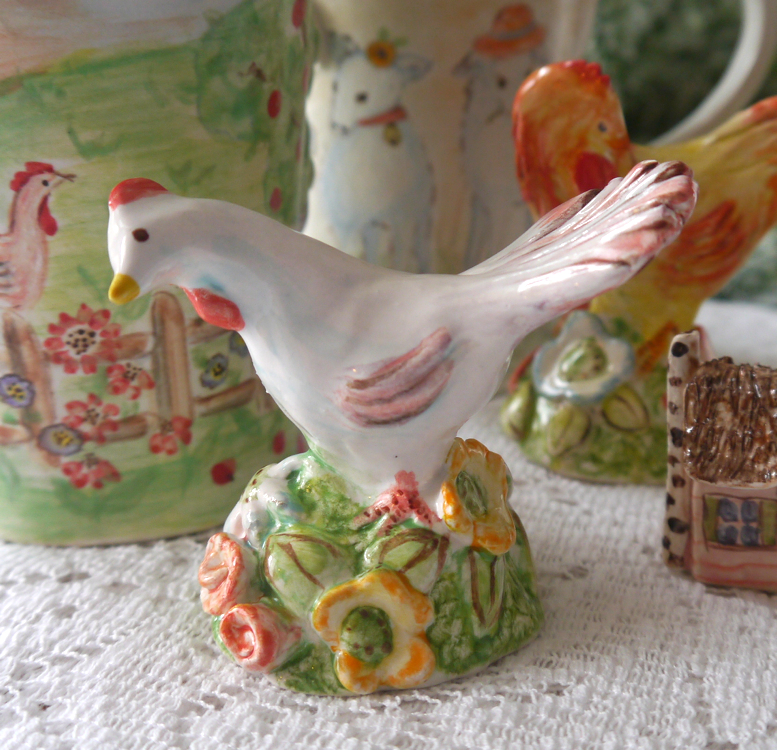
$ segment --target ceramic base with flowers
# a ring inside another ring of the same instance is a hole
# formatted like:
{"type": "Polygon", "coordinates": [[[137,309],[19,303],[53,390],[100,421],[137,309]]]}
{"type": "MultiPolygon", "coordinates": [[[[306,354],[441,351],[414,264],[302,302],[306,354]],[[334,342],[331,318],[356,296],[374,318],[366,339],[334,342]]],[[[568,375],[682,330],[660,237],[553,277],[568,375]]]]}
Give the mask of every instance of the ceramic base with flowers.
{"type": "Polygon", "coordinates": [[[181,287],[206,322],[240,332],[267,392],[304,433],[311,450],[257,473],[220,533],[211,540],[200,574],[205,608],[213,617],[217,640],[245,667],[270,674],[279,684],[308,693],[340,694],[422,686],[477,669],[520,646],[536,632],[542,618],[525,534],[508,504],[510,478],[503,460],[478,443],[455,437],[463,424],[495,394],[515,345],[530,331],[633,275],[679,232],[695,203],[695,186],[683,164],[646,162],[597,195],[588,193],[544,217],[531,231],[485,262],[460,275],[408,274],[368,264],[237,205],[175,196],[158,183],[142,178],[124,180],[110,195],[109,254],[115,274],[108,295],[121,304],[171,282],[181,287]]]}
{"type": "Polygon", "coordinates": [[[662,483],[666,474],[666,428],[665,393],[666,367],[657,363],[646,369],[639,366],[640,336],[619,320],[610,320],[587,311],[576,311],[566,320],[557,336],[528,357],[512,376],[510,393],[502,409],[502,423],[507,432],[517,439],[528,458],[560,473],[584,479],[609,482],[662,483]]]}
{"type": "Polygon", "coordinates": [[[537,633],[543,619],[528,542],[520,521],[507,502],[513,482],[504,461],[477,441],[456,439],[447,459],[447,475],[433,509],[420,496],[412,474],[398,472],[394,484],[365,509],[359,494],[310,451],[259,471],[248,486],[221,533],[211,537],[199,575],[203,607],[213,616],[213,632],[218,643],[236,662],[251,671],[267,674],[280,685],[302,692],[329,694],[368,693],[381,689],[419,687],[473,671],[520,647],[537,633]]]}

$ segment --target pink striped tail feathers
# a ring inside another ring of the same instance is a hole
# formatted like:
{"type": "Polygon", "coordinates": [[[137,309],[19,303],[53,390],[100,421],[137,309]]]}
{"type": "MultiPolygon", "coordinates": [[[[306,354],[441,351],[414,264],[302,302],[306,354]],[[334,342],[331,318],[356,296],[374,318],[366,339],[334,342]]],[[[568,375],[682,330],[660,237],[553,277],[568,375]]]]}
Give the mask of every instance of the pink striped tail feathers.
{"type": "Polygon", "coordinates": [[[633,276],[679,234],[695,207],[697,189],[690,168],[679,162],[645,161],[635,166],[624,178],[612,180],[602,191],[588,191],[550,211],[527,232],[498,254],[463,274],[490,278],[497,295],[514,296],[518,307],[539,306],[549,311],[549,317],[564,313],[623,283],[633,276]]]}

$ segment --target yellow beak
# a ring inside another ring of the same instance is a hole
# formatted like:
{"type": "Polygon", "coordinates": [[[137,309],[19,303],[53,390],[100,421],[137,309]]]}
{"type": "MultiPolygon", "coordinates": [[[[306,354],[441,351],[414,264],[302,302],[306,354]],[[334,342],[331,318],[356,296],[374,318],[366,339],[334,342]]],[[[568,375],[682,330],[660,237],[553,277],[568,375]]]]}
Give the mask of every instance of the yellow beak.
{"type": "Polygon", "coordinates": [[[117,304],[125,304],[135,299],[140,294],[140,288],[136,281],[129,275],[118,273],[114,277],[109,289],[108,295],[111,301],[117,304]]]}

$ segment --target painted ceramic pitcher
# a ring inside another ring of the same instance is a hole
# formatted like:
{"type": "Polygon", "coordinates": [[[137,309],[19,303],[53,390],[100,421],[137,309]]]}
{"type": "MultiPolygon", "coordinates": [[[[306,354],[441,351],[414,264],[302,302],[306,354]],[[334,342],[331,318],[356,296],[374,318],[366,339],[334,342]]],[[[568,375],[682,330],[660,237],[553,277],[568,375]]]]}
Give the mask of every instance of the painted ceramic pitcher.
{"type": "Polygon", "coordinates": [[[680,159],[692,166],[700,191],[696,212],[679,238],[642,272],[622,287],[605,292],[560,325],[555,338],[525,360],[513,375],[513,392],[503,408],[504,424],[530,458],[557,471],[574,476],[601,481],[663,482],[666,474],[666,361],[672,337],[691,328],[702,302],[718,292],[745,261],[763,235],[777,220],[777,96],[757,103],[705,136],[675,145],[643,147],[630,142],[616,93],[598,65],[579,61],[551,64],[532,75],[519,90],[514,106],[517,165],[524,196],[538,216],[584,190],[601,188],[612,178],[626,173],[639,158],[680,159]]]}
{"type": "MultiPolygon", "coordinates": [[[[495,0],[318,0],[325,50],[316,68],[307,110],[313,133],[313,156],[316,172],[305,231],[351,254],[379,264],[411,271],[462,271],[498,251],[527,229],[532,219],[515,180],[510,113],[513,97],[525,76],[545,63],[579,56],[585,48],[595,18],[596,0],[527,0],[517,3],[495,0]]],[[[770,0],[743,0],[744,20],[739,49],[717,89],[690,119],[671,133],[673,139],[704,131],[746,102],[766,72],[777,35],[777,5],[770,0]]]]}
{"type": "Polygon", "coordinates": [[[527,538],[509,502],[512,481],[504,461],[477,441],[455,437],[465,421],[495,394],[515,343],[534,328],[631,277],[679,232],[695,205],[695,185],[685,164],[642,162],[598,194],[572,200],[542,219],[525,237],[462,275],[408,274],[365,263],[263,216],[226,202],[180,197],[147,178],[123,181],[111,193],[108,245],[115,275],[109,291],[112,301],[125,304],[170,282],[183,288],[205,320],[241,333],[266,389],[306,436],[310,450],[260,470],[249,483],[221,532],[211,539],[200,572],[203,606],[212,616],[216,639],[237,662],[294,690],[341,695],[428,685],[475,670],[518,648],[536,633],[542,618],[527,538]]]}
{"type": "Polygon", "coordinates": [[[227,197],[293,226],[301,221],[310,174],[304,124],[304,95],[313,54],[305,0],[144,1],[64,4],[53,1],[33,4],[6,4],[0,14],[4,32],[0,38],[0,114],[0,200],[8,216],[0,237],[0,305],[2,309],[0,463],[0,537],[13,540],[53,543],[93,543],[170,535],[220,524],[233,503],[234,485],[247,482],[259,454],[269,460],[297,448],[298,433],[276,408],[254,373],[243,339],[203,322],[178,290],[164,290],[119,310],[105,305],[104,289],[112,274],[104,252],[105,195],[120,177],[139,173],[165,181],[182,194],[227,197]]]}

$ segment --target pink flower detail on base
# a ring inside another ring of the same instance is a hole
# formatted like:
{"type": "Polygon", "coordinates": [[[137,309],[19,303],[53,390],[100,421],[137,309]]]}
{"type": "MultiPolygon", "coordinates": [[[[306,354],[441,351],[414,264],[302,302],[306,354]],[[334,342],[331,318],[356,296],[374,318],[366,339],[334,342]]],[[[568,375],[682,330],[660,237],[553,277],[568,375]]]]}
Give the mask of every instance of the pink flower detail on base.
{"type": "Polygon", "coordinates": [[[386,517],[382,524],[379,536],[387,535],[393,527],[411,516],[415,516],[420,523],[430,527],[440,520],[421,497],[418,488],[418,484],[413,472],[401,471],[394,476],[396,483],[380,494],[372,505],[354,518],[352,524],[356,529],[373,522],[382,516],[386,517]]]}
{"type": "Polygon", "coordinates": [[[201,600],[203,608],[207,613],[216,616],[224,615],[235,605],[251,596],[250,582],[256,568],[256,559],[250,549],[225,532],[221,532],[212,536],[207,545],[204,558],[199,569],[198,578],[201,588],[201,600]]]}
{"type": "Polygon", "coordinates": [[[61,467],[63,473],[70,481],[73,486],[79,489],[89,486],[96,489],[101,489],[106,481],[117,482],[122,478],[119,472],[109,461],[101,459],[92,453],[87,453],[81,461],[72,461],[63,463],[61,467]]]}
{"type": "Polygon", "coordinates": [[[155,454],[164,453],[168,455],[175,455],[178,451],[178,440],[185,445],[190,444],[192,437],[191,430],[192,420],[181,416],[177,416],[168,421],[163,419],[160,426],[160,431],[152,435],[149,441],[150,450],[155,454]]]}
{"type": "Polygon", "coordinates": [[[155,382],[147,371],[131,363],[121,364],[116,363],[107,368],[107,374],[109,378],[108,389],[112,395],[122,395],[128,392],[129,399],[134,400],[141,396],[141,391],[154,388],[155,382]]]}
{"type": "Polygon", "coordinates": [[[65,405],[68,412],[67,416],[61,421],[68,426],[79,431],[85,440],[92,440],[98,443],[106,442],[105,432],[115,432],[119,426],[118,421],[112,418],[119,416],[120,410],[117,405],[103,402],[96,394],[90,393],[87,398],[87,402],[79,401],[71,401],[65,405]]]}
{"type": "Polygon", "coordinates": [[[106,309],[95,311],[83,303],[74,317],[62,311],[59,316],[59,323],[47,326],[52,337],[45,340],[43,346],[50,354],[51,361],[55,364],[61,364],[67,374],[74,374],[81,368],[85,374],[94,374],[97,370],[98,359],[115,361],[116,340],[121,331],[120,324],[110,323],[111,312],[106,309]]]}
{"type": "Polygon", "coordinates": [[[240,665],[250,671],[266,673],[281,665],[291,650],[301,639],[301,630],[299,626],[287,623],[276,611],[259,602],[251,604],[239,604],[231,608],[223,618],[219,626],[219,634],[225,647],[240,665]]]}

